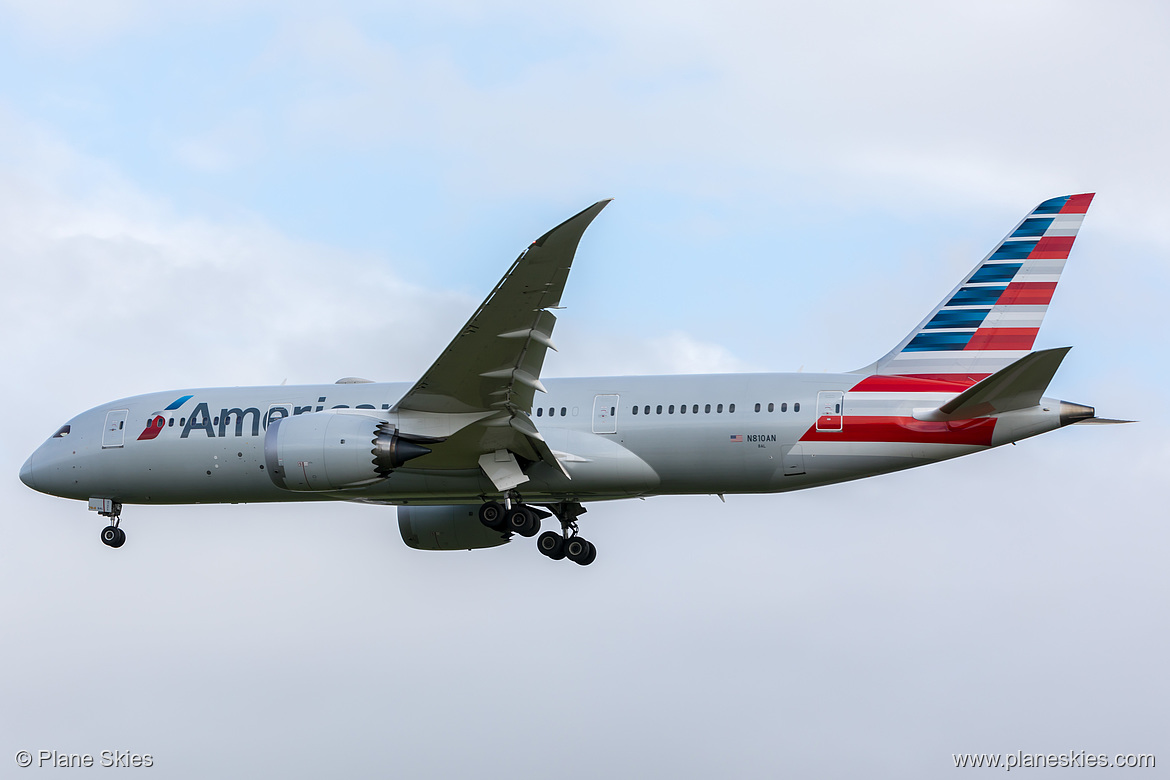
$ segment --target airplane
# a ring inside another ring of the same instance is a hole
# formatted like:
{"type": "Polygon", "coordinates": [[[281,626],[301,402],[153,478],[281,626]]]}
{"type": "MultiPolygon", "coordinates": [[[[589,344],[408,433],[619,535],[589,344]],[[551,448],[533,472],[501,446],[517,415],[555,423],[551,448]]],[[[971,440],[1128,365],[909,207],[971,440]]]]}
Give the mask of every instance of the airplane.
{"type": "Polygon", "coordinates": [[[456,336],[416,383],[381,383],[349,376],[327,385],[184,389],[140,395],[99,405],[66,422],[26,460],[19,477],[28,487],[53,496],[83,500],[110,523],[101,532],[102,543],[118,549],[127,539],[120,522],[123,505],[343,500],[396,507],[401,535],[408,547],[425,550],[485,549],[539,534],[536,547],[547,558],[587,565],[596,560],[596,546],[579,534],[578,520],[590,502],[664,495],[778,493],[853,480],[983,451],[1072,424],[1129,422],[1097,418],[1094,408],[1043,395],[1070,347],[1031,350],[1093,193],[1054,197],[1034,208],[890,352],[864,368],[842,373],[779,373],[541,378],[569,271],[584,231],[610,201],[601,200],[546,233],[524,250],[456,336]],[[550,516],[561,528],[539,532],[550,516]]]}

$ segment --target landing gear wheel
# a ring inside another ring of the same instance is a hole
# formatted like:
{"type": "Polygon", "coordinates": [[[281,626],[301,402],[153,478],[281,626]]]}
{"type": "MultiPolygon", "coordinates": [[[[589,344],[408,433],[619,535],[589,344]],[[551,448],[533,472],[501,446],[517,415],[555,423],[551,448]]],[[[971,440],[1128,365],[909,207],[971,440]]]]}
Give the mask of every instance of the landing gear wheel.
{"type": "Polygon", "coordinates": [[[596,549],[594,545],[581,537],[572,537],[565,543],[565,550],[566,556],[572,561],[580,565],[588,565],[596,559],[596,549]]]}
{"type": "Polygon", "coordinates": [[[484,503],[480,508],[479,513],[480,521],[487,527],[493,530],[503,530],[505,523],[506,516],[504,508],[499,502],[492,501],[484,503]]]}
{"type": "Polygon", "coordinates": [[[507,529],[525,537],[535,536],[540,529],[540,517],[523,505],[514,507],[505,514],[505,525],[507,529]]]}
{"type": "Polygon", "coordinates": [[[125,532],[113,524],[104,528],[101,533],[101,539],[103,543],[112,548],[119,548],[125,543],[126,537],[125,532]]]}
{"type": "Polygon", "coordinates": [[[537,544],[540,553],[553,560],[560,560],[566,557],[566,541],[561,534],[553,531],[546,531],[539,536],[537,544]]]}

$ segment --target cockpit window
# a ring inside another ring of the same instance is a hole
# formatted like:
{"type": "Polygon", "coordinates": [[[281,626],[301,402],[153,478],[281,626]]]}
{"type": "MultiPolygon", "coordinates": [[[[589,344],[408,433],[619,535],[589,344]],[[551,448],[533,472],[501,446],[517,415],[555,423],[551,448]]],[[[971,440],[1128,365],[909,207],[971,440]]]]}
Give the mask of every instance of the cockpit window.
{"type": "Polygon", "coordinates": [[[59,429],[51,438],[63,438],[69,435],[71,430],[71,427],[68,423],[59,429]]]}

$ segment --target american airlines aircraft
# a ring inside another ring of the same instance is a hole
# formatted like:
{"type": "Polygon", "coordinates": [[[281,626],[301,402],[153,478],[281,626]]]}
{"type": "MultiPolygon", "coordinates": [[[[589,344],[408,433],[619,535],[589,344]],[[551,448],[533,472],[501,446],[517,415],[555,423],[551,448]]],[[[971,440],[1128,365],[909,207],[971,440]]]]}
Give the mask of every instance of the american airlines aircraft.
{"type": "Polygon", "coordinates": [[[610,201],[599,201],[545,234],[523,252],[435,362],[414,385],[345,378],[330,385],[184,389],[141,395],[102,404],[69,420],[28,458],[19,475],[24,484],[46,494],[81,500],[110,521],[100,538],[114,549],[126,542],[119,518],[124,505],[340,500],[397,506],[401,537],[412,548],[431,550],[487,548],[539,533],[543,519],[554,516],[561,529],[542,532],[536,546],[544,556],[588,565],[597,549],[577,532],[585,502],[674,494],[778,493],[851,480],[927,464],[1007,444],[1074,423],[1103,422],[1093,408],[1046,397],[1045,391],[1069,348],[1030,351],[1093,194],[1048,199],[1031,211],[893,350],[870,365],[847,373],[630,376],[548,379],[540,376],[570,268],[584,230],[610,201]]]}

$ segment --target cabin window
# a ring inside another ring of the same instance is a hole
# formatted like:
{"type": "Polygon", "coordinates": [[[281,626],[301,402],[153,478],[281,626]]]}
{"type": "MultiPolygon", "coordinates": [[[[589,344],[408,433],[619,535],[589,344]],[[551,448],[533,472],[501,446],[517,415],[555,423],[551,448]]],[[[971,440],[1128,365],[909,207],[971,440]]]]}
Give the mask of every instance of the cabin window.
{"type": "Polygon", "coordinates": [[[637,415],[639,411],[639,407],[635,405],[632,409],[632,414],[637,415]]]}
{"type": "Polygon", "coordinates": [[[731,403],[728,408],[728,412],[730,413],[734,413],[735,411],[735,404],[731,403]]]}
{"type": "Polygon", "coordinates": [[[63,438],[69,435],[71,430],[71,427],[68,423],[56,431],[51,438],[63,438]]]}
{"type": "Polygon", "coordinates": [[[711,414],[711,403],[710,405],[709,403],[705,405],[705,413],[709,414],[710,412],[711,414]]]}
{"type": "Polygon", "coordinates": [[[757,402],[754,406],[754,411],[758,414],[761,410],[761,404],[757,402]]]}
{"type": "Polygon", "coordinates": [[[175,418],[169,418],[168,422],[167,423],[168,427],[173,427],[175,422],[175,418]]]}
{"type": "Polygon", "coordinates": [[[185,423],[185,418],[180,418],[180,420],[179,424],[185,426],[186,422],[185,423]]]}
{"type": "Polygon", "coordinates": [[[541,417],[543,412],[543,408],[537,408],[536,413],[537,417],[541,417]]]}
{"type": "Polygon", "coordinates": [[[793,407],[793,411],[795,412],[799,412],[800,410],[800,406],[799,402],[794,402],[793,407]]]}
{"type": "Polygon", "coordinates": [[[663,409],[662,405],[657,405],[656,408],[656,413],[658,414],[662,414],[663,410],[663,409]]]}
{"type": "Polygon", "coordinates": [[[692,413],[696,415],[699,411],[699,406],[698,404],[694,404],[692,408],[692,413]]]}
{"type": "Polygon", "coordinates": [[[164,426],[165,422],[161,416],[157,418],[155,425],[157,428],[161,428],[164,426]]]}
{"type": "Polygon", "coordinates": [[[684,403],[684,405],[680,405],[680,414],[686,414],[687,412],[687,407],[684,403]]]}
{"type": "Polygon", "coordinates": [[[567,408],[565,407],[561,407],[560,414],[563,417],[567,415],[567,408]]]}
{"type": "Polygon", "coordinates": [[[650,407],[651,406],[647,405],[644,408],[644,414],[649,416],[650,412],[650,407]]]}
{"type": "Polygon", "coordinates": [[[767,409],[769,413],[774,412],[775,408],[775,404],[770,402],[768,405],[767,409]]]}
{"type": "Polygon", "coordinates": [[[723,411],[723,404],[718,404],[716,407],[716,412],[718,413],[722,413],[723,411]]]}
{"type": "Polygon", "coordinates": [[[675,406],[673,405],[669,405],[668,410],[668,414],[673,414],[675,410],[675,406]]]}
{"type": "Polygon", "coordinates": [[[213,421],[213,425],[214,425],[218,426],[219,422],[219,418],[220,417],[216,416],[213,421]]]}

